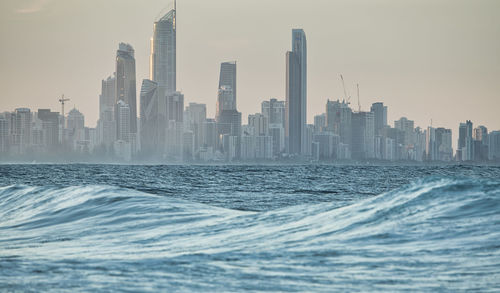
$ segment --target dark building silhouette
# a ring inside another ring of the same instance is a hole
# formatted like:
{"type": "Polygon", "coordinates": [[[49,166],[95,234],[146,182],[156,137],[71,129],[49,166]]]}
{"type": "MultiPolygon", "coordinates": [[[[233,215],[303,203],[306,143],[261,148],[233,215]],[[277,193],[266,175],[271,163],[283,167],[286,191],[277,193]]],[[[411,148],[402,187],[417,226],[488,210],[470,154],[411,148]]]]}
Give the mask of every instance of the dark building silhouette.
{"type": "Polygon", "coordinates": [[[294,29],[292,32],[292,51],[286,52],[286,114],[285,133],[287,144],[287,150],[289,154],[305,155],[308,149],[306,136],[307,110],[307,46],[305,32],[301,29],[294,29]]]}

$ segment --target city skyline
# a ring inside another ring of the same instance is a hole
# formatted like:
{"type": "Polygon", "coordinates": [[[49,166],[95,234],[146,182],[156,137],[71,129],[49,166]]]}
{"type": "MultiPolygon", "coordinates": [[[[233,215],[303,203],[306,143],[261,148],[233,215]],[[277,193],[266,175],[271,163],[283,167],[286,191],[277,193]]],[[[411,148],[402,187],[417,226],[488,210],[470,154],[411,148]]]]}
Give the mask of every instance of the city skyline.
{"type": "Polygon", "coordinates": [[[341,73],[340,78],[344,95],[341,99],[333,100],[327,99],[324,110],[313,116],[314,124],[308,124],[307,114],[308,96],[308,68],[307,37],[303,28],[291,29],[291,51],[286,51],[285,101],[272,99],[261,102],[261,113],[248,114],[248,124],[242,124],[242,115],[237,106],[237,61],[222,61],[220,67],[215,119],[207,117],[206,104],[190,102],[186,108],[184,94],[177,89],[177,6],[174,0],[167,10],[163,9],[155,20],[150,45],[149,79],[143,79],[140,91],[140,116],[137,116],[137,84],[135,50],[131,44],[119,42],[114,73],[101,81],[101,93],[99,97],[99,118],[96,128],[85,126],[85,115],[74,106],[65,117],[64,104],[71,99],[63,95],[60,100],[63,116],[46,108],[31,112],[31,108],[16,108],[14,112],[1,112],[0,142],[2,153],[16,156],[52,154],[61,151],[110,160],[182,163],[186,162],[274,160],[313,161],[357,160],[414,161],[481,161],[496,160],[499,155],[500,131],[488,132],[488,127],[483,125],[474,128],[471,120],[459,124],[459,137],[455,154],[453,148],[453,131],[445,127],[435,128],[432,122],[426,127],[415,126],[415,121],[403,116],[392,125],[388,121],[388,107],[380,100],[372,104],[369,111],[362,111],[359,82],[356,87],[357,108],[350,106],[353,98],[341,73]]]}
{"type": "Polygon", "coordinates": [[[0,0],[0,206],[0,259],[5,270],[0,270],[0,291],[133,291],[234,292],[439,291],[489,291],[500,286],[500,229],[500,17],[500,0],[95,0],[0,0]]]}
{"type": "MultiPolygon", "coordinates": [[[[285,74],[283,52],[289,49],[288,31],[294,27],[301,27],[307,32],[309,52],[308,107],[308,124],[322,108],[325,99],[341,99],[344,93],[337,74],[344,74],[350,95],[354,96],[356,82],[360,84],[362,109],[366,111],[373,102],[382,101],[390,107],[387,120],[391,123],[403,116],[415,120],[415,124],[425,128],[433,120],[434,124],[453,129],[455,142],[458,131],[457,121],[469,119],[494,128],[500,128],[500,120],[494,110],[499,102],[498,95],[499,60],[498,55],[499,41],[493,37],[500,26],[492,13],[498,5],[495,1],[482,1],[474,5],[458,1],[433,4],[427,1],[411,2],[403,8],[392,1],[379,2],[384,9],[410,17],[402,26],[414,35],[412,40],[392,25],[399,17],[389,15],[389,19],[381,20],[381,8],[374,7],[372,14],[366,16],[367,8],[377,5],[364,3],[354,21],[338,26],[325,11],[335,16],[338,10],[349,11],[355,7],[344,1],[316,1],[314,5],[304,6],[290,0],[287,7],[280,1],[236,3],[221,1],[208,5],[203,2],[181,1],[179,5],[180,32],[178,40],[178,89],[184,93],[187,101],[207,104],[207,115],[213,118],[215,111],[216,83],[220,61],[237,60],[239,65],[238,84],[239,108],[244,117],[258,111],[259,103],[270,98],[285,99],[285,74]],[[258,27],[267,26],[266,30],[259,30],[259,39],[248,27],[249,14],[239,21],[207,20],[204,14],[219,15],[221,6],[237,15],[245,8],[260,14],[258,27]],[[217,32],[214,38],[205,44],[198,56],[192,52],[198,41],[207,41],[203,34],[209,31],[217,32]],[[425,24],[419,18],[429,7],[436,13],[427,16],[425,24]],[[288,17],[269,17],[280,8],[288,17]],[[193,10],[195,6],[209,10],[201,16],[193,10]],[[445,17],[437,17],[445,9],[451,10],[445,17]],[[444,111],[445,107],[453,108],[454,114],[444,111]],[[326,24],[318,29],[319,19],[326,24]],[[354,50],[356,57],[345,53],[354,50]],[[354,29],[357,33],[354,39],[351,33],[354,29]],[[260,72],[255,69],[259,67],[267,69],[260,72]],[[255,11],[259,6],[267,9],[255,11]],[[311,20],[313,12],[318,15],[311,20]],[[234,29],[227,28],[229,22],[234,29]],[[263,41],[267,48],[263,52],[263,41]],[[433,107],[426,105],[432,101],[433,107]],[[366,20],[372,21],[369,27],[366,20]],[[204,21],[207,25],[199,27],[204,21]]],[[[99,93],[100,81],[110,74],[113,67],[109,57],[115,55],[117,43],[128,42],[136,49],[138,90],[142,79],[148,78],[151,29],[151,21],[156,20],[163,1],[153,2],[139,11],[146,11],[120,25],[110,25],[109,19],[130,15],[130,10],[138,5],[126,0],[114,10],[109,9],[113,1],[101,4],[103,11],[93,16],[95,23],[89,24],[85,31],[76,30],[64,45],[68,50],[92,38],[107,41],[91,43],[96,47],[86,51],[62,52],[56,62],[49,57],[58,52],[57,42],[49,42],[74,25],[68,22],[68,29],[52,27],[60,20],[49,18],[70,9],[58,1],[49,1],[37,9],[22,9],[30,5],[29,1],[2,2],[5,25],[1,35],[6,41],[2,79],[6,82],[5,91],[6,98],[1,99],[0,109],[7,112],[28,105],[38,108],[60,109],[57,100],[62,92],[71,98],[66,109],[72,109],[74,104],[86,116],[90,126],[95,126],[98,116],[96,97],[99,93]],[[48,39],[47,44],[38,44],[37,64],[43,65],[46,59],[54,63],[55,68],[64,68],[40,74],[38,67],[32,72],[23,71],[24,63],[34,59],[28,53],[13,67],[10,60],[5,59],[14,47],[21,54],[38,39],[25,29],[26,23],[38,22],[42,24],[32,29],[48,39]],[[90,65],[74,71],[79,76],[77,85],[72,79],[61,83],[69,68],[64,59],[79,53],[95,58],[96,63],[85,61],[90,65]],[[25,38],[20,42],[6,32],[14,23],[25,38]],[[17,71],[22,72],[24,81],[30,82],[31,87],[20,88],[17,71]],[[104,11],[108,20],[102,25],[104,11]],[[89,73],[99,71],[99,77],[89,73]]],[[[80,19],[90,6],[77,2],[78,10],[70,10],[63,18],[71,16],[80,19]]]]}

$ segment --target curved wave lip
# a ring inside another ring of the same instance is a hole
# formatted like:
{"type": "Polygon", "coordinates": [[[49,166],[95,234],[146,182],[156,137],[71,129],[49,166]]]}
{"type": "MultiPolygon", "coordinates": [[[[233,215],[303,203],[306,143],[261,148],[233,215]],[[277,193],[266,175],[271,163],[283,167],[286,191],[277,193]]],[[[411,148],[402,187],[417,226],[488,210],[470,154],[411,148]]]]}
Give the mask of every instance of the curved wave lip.
{"type": "Polygon", "coordinates": [[[308,204],[264,212],[249,212],[232,210],[110,186],[34,187],[17,185],[0,188],[0,282],[7,290],[26,289],[26,284],[31,284],[37,289],[65,289],[78,287],[103,290],[124,289],[153,291],[176,288],[181,291],[240,291],[244,290],[285,291],[329,291],[333,290],[366,291],[405,290],[418,288],[422,291],[453,290],[467,290],[494,291],[500,288],[500,228],[500,181],[485,180],[431,178],[352,204],[339,207],[338,203],[308,204]]]}

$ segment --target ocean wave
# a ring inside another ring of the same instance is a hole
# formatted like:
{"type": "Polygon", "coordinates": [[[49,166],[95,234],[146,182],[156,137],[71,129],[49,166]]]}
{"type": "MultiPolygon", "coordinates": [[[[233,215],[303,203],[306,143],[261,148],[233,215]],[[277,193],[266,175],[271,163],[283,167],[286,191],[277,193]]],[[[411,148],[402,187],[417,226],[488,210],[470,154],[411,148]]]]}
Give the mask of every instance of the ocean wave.
{"type": "MultiPolygon", "coordinates": [[[[466,289],[485,289],[498,288],[500,260],[500,181],[469,179],[427,178],[389,192],[340,207],[338,202],[300,205],[264,212],[250,212],[226,209],[164,196],[109,186],[35,187],[16,185],[0,188],[0,263],[15,256],[38,264],[74,260],[85,263],[93,272],[98,263],[105,263],[106,271],[115,269],[126,275],[123,270],[146,275],[143,281],[154,276],[151,265],[166,274],[162,284],[188,290],[203,289],[221,291],[254,290],[328,290],[339,284],[351,284],[353,291],[391,288],[406,289],[419,282],[432,290],[446,284],[447,288],[466,289]],[[233,283],[228,286],[222,277],[220,285],[208,281],[218,274],[227,275],[233,283]],[[199,277],[199,281],[189,285],[194,275],[199,277]],[[258,278],[259,282],[252,285],[251,278],[258,278]],[[292,279],[279,285],[275,281],[292,279]],[[429,282],[422,282],[429,273],[429,282]],[[352,285],[353,280],[359,281],[359,285],[352,285]]],[[[0,269],[0,280],[9,280],[0,269]]],[[[21,269],[19,264],[9,269],[21,269]]]]}

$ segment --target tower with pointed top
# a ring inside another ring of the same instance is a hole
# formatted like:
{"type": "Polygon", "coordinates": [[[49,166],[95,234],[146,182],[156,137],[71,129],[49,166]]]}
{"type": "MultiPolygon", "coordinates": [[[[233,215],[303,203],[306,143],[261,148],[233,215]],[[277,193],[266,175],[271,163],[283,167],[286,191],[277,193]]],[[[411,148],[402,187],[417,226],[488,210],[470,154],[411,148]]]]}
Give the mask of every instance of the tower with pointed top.
{"type": "Polygon", "coordinates": [[[174,7],[154,23],[153,34],[151,41],[150,70],[150,79],[158,84],[160,96],[170,94],[176,91],[176,1],[174,1],[174,7]]]}
{"type": "Polygon", "coordinates": [[[176,117],[172,118],[176,110],[175,105],[183,104],[183,95],[182,98],[182,103],[172,103],[179,100],[179,94],[176,90],[176,0],[173,1],[173,8],[154,22],[153,33],[151,40],[150,71],[150,75],[149,79],[143,80],[141,91],[141,143],[145,154],[153,159],[163,159],[169,152],[170,146],[175,146],[175,148],[182,148],[182,142],[179,142],[178,136],[170,136],[177,131],[182,123],[182,118],[176,117]]]}

